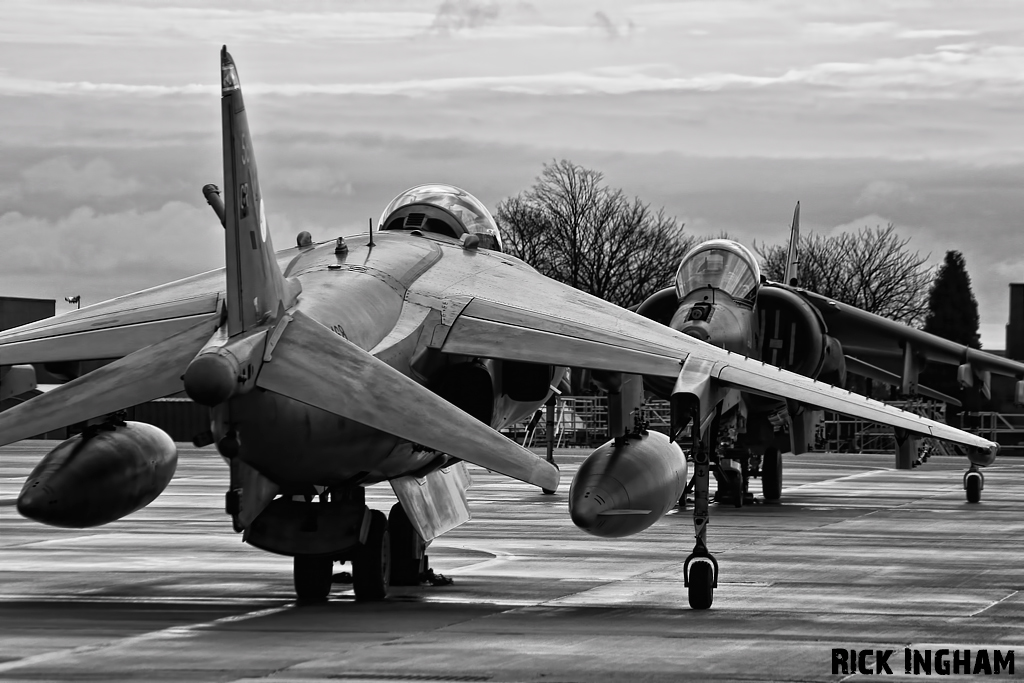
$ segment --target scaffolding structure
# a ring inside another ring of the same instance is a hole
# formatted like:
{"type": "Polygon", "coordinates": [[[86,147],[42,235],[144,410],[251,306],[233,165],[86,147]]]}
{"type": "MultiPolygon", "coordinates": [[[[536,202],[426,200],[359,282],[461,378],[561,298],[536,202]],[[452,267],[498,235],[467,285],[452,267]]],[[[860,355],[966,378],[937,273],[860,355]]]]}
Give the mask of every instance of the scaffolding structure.
{"type": "MultiPolygon", "coordinates": [[[[608,402],[605,396],[558,397],[555,409],[554,444],[556,448],[578,447],[593,448],[608,440],[608,402]]],[[[894,453],[896,446],[892,427],[826,411],[817,429],[814,450],[829,452],[894,453]]],[[[1000,443],[1002,455],[1024,456],[1024,414],[982,413],[962,413],[960,428],[1000,443]]],[[[544,444],[548,441],[546,420],[542,414],[536,421],[528,418],[504,429],[506,435],[527,447],[544,444]]],[[[895,407],[941,422],[946,420],[945,403],[916,399],[886,402],[895,407]]],[[[642,416],[653,430],[668,433],[670,426],[670,409],[668,401],[651,399],[641,407],[642,416]]],[[[925,438],[920,441],[921,449],[936,455],[957,453],[952,446],[938,439],[925,438]]]]}
{"type": "MultiPolygon", "coordinates": [[[[889,426],[851,417],[830,411],[825,411],[823,421],[819,426],[815,441],[815,450],[830,452],[884,453],[893,453],[896,448],[894,430],[889,426]]],[[[886,401],[888,405],[940,422],[945,422],[945,403],[916,399],[897,401],[886,401]]],[[[947,454],[947,449],[940,440],[925,439],[931,452],[938,454],[947,454]]]]}
{"type": "MultiPolygon", "coordinates": [[[[556,448],[577,447],[595,447],[608,441],[608,401],[606,396],[570,396],[558,398],[555,409],[554,444],[556,448]]],[[[508,437],[528,447],[547,443],[547,423],[543,415],[525,419],[503,430],[508,437]]],[[[648,421],[650,429],[668,433],[670,425],[670,407],[667,401],[653,399],[646,402],[642,408],[643,418],[648,421]]],[[[538,412],[543,413],[543,407],[538,412]]]]}

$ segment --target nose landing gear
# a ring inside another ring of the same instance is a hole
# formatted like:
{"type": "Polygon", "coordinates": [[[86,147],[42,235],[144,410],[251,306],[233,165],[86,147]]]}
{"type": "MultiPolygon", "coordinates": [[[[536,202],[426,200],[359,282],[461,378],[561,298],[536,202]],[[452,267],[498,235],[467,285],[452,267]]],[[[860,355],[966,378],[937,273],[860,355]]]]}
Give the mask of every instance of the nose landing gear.
{"type": "Polygon", "coordinates": [[[963,486],[966,492],[966,499],[968,503],[980,503],[981,493],[984,487],[984,479],[983,475],[977,468],[977,466],[972,464],[968,471],[964,474],[963,481],[963,486]]]}
{"type": "MultiPolygon", "coordinates": [[[[699,423],[699,411],[694,411],[693,448],[692,453],[694,465],[693,488],[694,496],[693,515],[695,535],[695,547],[684,563],[684,584],[688,590],[688,601],[692,609],[705,610],[711,608],[714,597],[714,591],[718,583],[718,562],[706,547],[706,534],[709,515],[709,493],[710,465],[709,450],[704,444],[700,434],[699,423]]],[[[716,430],[712,427],[709,431],[713,437],[716,430]]]]}

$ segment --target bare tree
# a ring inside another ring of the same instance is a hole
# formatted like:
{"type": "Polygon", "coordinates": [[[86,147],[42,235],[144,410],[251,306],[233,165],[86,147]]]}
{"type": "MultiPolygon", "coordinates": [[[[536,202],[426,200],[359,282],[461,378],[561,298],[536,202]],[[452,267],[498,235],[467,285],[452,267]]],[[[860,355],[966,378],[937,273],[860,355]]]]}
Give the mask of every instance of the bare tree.
{"type": "MultiPolygon", "coordinates": [[[[866,227],[855,234],[847,233],[831,236],[815,234],[801,236],[799,247],[801,286],[823,295],[899,322],[919,326],[928,310],[927,294],[933,275],[932,269],[925,266],[928,257],[908,250],[909,238],[900,238],[891,222],[884,228],[878,226],[873,230],[866,227]]],[[[783,281],[788,250],[785,245],[759,245],[755,244],[755,250],[762,259],[762,269],[769,279],[783,281]]]]}
{"type": "Polygon", "coordinates": [[[582,167],[567,160],[546,164],[540,176],[532,187],[516,196],[504,199],[497,205],[496,218],[501,230],[506,251],[526,261],[543,274],[621,306],[629,306],[639,303],[659,289],[671,283],[680,259],[694,241],[683,233],[683,225],[660,210],[654,211],[638,198],[628,199],[621,190],[606,187],[601,173],[582,167]]]}

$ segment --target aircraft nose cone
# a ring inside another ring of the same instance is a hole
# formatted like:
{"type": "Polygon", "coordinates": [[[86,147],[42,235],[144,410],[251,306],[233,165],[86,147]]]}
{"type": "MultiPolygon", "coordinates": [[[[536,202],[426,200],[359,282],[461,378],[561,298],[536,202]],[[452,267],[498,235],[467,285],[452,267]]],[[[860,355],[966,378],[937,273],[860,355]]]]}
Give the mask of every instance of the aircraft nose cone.
{"type": "Polygon", "coordinates": [[[605,523],[605,519],[599,515],[603,511],[610,508],[611,496],[601,487],[590,485],[584,485],[572,491],[569,501],[570,516],[574,524],[579,528],[585,531],[594,531],[605,523]]]}
{"type": "Polygon", "coordinates": [[[39,480],[28,481],[19,495],[16,506],[19,513],[26,518],[45,523],[50,517],[56,504],[53,493],[49,487],[41,484],[39,480]]]}

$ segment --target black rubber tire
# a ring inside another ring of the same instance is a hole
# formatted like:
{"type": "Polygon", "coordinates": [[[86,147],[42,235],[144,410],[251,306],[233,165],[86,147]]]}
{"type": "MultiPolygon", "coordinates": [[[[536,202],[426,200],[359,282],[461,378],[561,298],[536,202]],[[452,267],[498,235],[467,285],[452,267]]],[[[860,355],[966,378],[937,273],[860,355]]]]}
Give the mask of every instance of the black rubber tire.
{"type": "Polygon", "coordinates": [[[726,470],[718,492],[716,492],[716,499],[721,506],[728,503],[737,508],[742,508],[744,501],[742,476],[738,473],[732,470],[726,470]]]}
{"type": "Polygon", "coordinates": [[[688,599],[690,607],[695,610],[706,610],[712,606],[714,590],[713,585],[713,568],[708,562],[695,562],[691,565],[689,574],[688,599]]]}
{"type": "Polygon", "coordinates": [[[427,571],[426,562],[425,545],[412,525],[401,503],[395,503],[388,517],[388,532],[390,540],[391,572],[389,585],[400,586],[419,586],[421,576],[427,571]]]}
{"type": "Polygon", "coordinates": [[[762,492],[765,500],[771,502],[778,501],[781,497],[783,478],[783,462],[779,448],[772,446],[767,448],[763,456],[761,468],[762,492]]]}
{"type": "Polygon", "coordinates": [[[322,557],[303,555],[293,557],[293,582],[298,601],[302,603],[314,603],[327,601],[332,586],[333,560],[322,557]]]}
{"type": "Polygon", "coordinates": [[[355,595],[357,601],[376,601],[385,599],[390,583],[391,557],[387,518],[382,511],[372,510],[370,526],[365,544],[356,551],[352,561],[352,576],[355,595]]]}
{"type": "Polygon", "coordinates": [[[966,477],[966,499],[968,503],[980,503],[982,487],[982,480],[980,476],[971,474],[966,477]]]}

